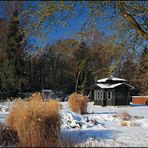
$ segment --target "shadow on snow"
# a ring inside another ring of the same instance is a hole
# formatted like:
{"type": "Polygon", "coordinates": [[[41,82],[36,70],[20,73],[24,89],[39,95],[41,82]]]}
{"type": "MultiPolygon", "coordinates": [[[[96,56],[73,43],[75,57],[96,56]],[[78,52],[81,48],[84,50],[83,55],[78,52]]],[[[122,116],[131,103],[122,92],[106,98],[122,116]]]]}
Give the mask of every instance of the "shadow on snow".
{"type": "Polygon", "coordinates": [[[90,138],[94,138],[99,140],[102,139],[106,140],[109,139],[115,139],[115,138],[119,132],[120,134],[121,132],[122,131],[104,130],[63,130],[61,133],[61,137],[67,137],[74,138],[74,141],[75,139],[77,143],[85,142],[90,138]]]}

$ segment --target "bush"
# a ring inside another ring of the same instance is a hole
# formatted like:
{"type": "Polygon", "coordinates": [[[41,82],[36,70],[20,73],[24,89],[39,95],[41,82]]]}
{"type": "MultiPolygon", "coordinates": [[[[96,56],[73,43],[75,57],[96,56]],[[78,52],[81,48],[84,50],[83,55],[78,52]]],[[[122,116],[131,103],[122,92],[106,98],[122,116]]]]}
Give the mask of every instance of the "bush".
{"type": "Polygon", "coordinates": [[[50,100],[47,102],[42,102],[42,99],[40,94],[34,93],[29,99],[29,101],[19,100],[16,101],[13,105],[7,118],[7,123],[11,128],[17,132],[20,143],[20,146],[36,147],[49,146],[55,146],[55,144],[58,139],[60,132],[60,113],[59,115],[60,106],[59,102],[54,100],[50,100]]]}
{"type": "Polygon", "coordinates": [[[121,126],[128,126],[128,125],[127,121],[122,120],[120,123],[121,126]]]}
{"type": "Polygon", "coordinates": [[[121,120],[126,120],[127,121],[131,119],[131,117],[128,112],[124,111],[125,112],[122,112],[118,115],[121,120]]]}
{"type": "Polygon", "coordinates": [[[16,146],[19,141],[18,138],[17,133],[11,128],[1,123],[0,124],[0,145],[3,146],[1,145],[6,146],[11,145],[9,146],[15,145],[16,146]]]}
{"type": "Polygon", "coordinates": [[[81,94],[74,93],[72,94],[68,97],[68,102],[70,107],[73,112],[75,112],[83,114],[87,113],[87,105],[88,97],[86,96],[84,96],[81,94]]]}

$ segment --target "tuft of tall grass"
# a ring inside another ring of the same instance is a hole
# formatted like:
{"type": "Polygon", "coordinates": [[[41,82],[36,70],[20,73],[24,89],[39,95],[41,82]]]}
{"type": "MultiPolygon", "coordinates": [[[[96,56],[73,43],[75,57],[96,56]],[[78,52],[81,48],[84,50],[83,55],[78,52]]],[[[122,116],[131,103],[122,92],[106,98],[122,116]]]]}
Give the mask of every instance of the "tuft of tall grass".
{"type": "Polygon", "coordinates": [[[29,99],[29,101],[21,100],[17,100],[13,105],[7,117],[7,122],[8,126],[12,128],[15,132],[16,131],[20,142],[20,146],[34,147],[51,146],[55,146],[56,142],[58,139],[60,132],[60,130],[61,118],[59,113],[60,109],[60,104],[58,101],[54,100],[50,100],[46,102],[42,102],[42,99],[40,94],[34,93],[29,99]]]}
{"type": "Polygon", "coordinates": [[[83,114],[87,113],[87,107],[88,97],[86,96],[84,96],[81,94],[74,93],[72,94],[68,97],[68,102],[70,107],[73,112],[75,112],[83,114]]]}

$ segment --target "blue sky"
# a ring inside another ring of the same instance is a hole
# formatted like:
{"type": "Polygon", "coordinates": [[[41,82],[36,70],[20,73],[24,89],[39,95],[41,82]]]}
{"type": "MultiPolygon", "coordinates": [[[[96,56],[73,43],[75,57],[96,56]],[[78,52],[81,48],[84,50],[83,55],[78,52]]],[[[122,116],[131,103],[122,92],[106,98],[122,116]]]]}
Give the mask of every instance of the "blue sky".
{"type": "MultiPolygon", "coordinates": [[[[45,46],[47,44],[51,44],[57,41],[57,40],[61,40],[65,39],[72,38],[74,34],[80,31],[80,29],[86,18],[86,15],[84,11],[83,15],[80,16],[76,18],[70,19],[69,24],[70,24],[70,28],[59,27],[55,28],[55,27],[51,29],[50,33],[48,33],[47,38],[45,41],[42,41],[36,38],[30,36],[28,41],[29,41],[30,45],[31,44],[35,47],[40,47],[38,48],[45,46]]],[[[104,32],[106,36],[109,36],[113,34],[113,31],[109,29],[108,30],[108,26],[110,26],[110,22],[108,21],[105,22],[102,16],[99,16],[97,21],[97,28],[100,32],[104,32]]],[[[5,17],[0,2],[0,16],[1,18],[5,17]]],[[[106,10],[108,16],[111,15],[112,12],[109,12],[112,10],[106,10]]],[[[141,51],[141,44],[140,47],[137,47],[138,51],[141,51]]],[[[148,41],[145,41],[144,44],[147,45],[148,45],[148,41]]],[[[30,3],[34,3],[33,1],[30,3]]],[[[37,48],[32,49],[33,50],[37,48]]]]}
{"type": "MultiPolygon", "coordinates": [[[[43,46],[47,44],[48,43],[54,43],[56,40],[61,39],[59,40],[70,38],[72,38],[75,33],[79,31],[80,31],[80,29],[84,22],[86,18],[85,12],[84,11],[83,15],[80,16],[76,18],[72,19],[71,18],[69,22],[70,26],[69,28],[59,27],[51,29],[50,33],[47,36],[47,40],[43,41],[40,41],[40,40],[36,38],[30,37],[29,40],[30,43],[35,45],[36,46],[43,46]]],[[[107,36],[112,34],[112,31],[108,29],[107,28],[107,27],[109,23],[108,21],[108,23],[103,21],[102,17],[98,17],[98,22],[97,29],[102,32],[104,32],[107,36]]],[[[0,10],[0,17],[4,17],[4,16],[2,8],[0,10]]]]}
{"type": "MultiPolygon", "coordinates": [[[[60,26],[56,28],[51,29],[50,33],[47,36],[47,40],[41,42],[40,40],[30,37],[30,42],[35,43],[39,46],[43,46],[47,44],[48,43],[54,43],[55,41],[61,39],[59,40],[70,38],[72,38],[75,33],[79,32],[81,28],[84,23],[87,16],[85,12],[82,12],[84,13],[80,16],[75,18],[70,19],[69,23],[70,25],[70,27],[65,27],[65,28],[60,26]]],[[[102,32],[103,32],[108,36],[112,34],[112,31],[108,29],[107,28],[108,24],[109,26],[109,22],[105,22],[103,18],[100,15],[98,18],[97,29],[102,32]]]]}
{"type": "MultiPolygon", "coordinates": [[[[43,42],[39,42],[39,40],[37,40],[34,38],[30,38],[32,42],[37,42],[39,46],[41,45],[42,47],[42,43],[44,45],[47,43],[52,43],[59,39],[61,40],[63,39],[72,38],[74,34],[78,32],[79,30],[80,32],[81,27],[84,22],[85,21],[84,16],[80,16],[80,17],[73,19],[70,21],[70,27],[66,28],[62,27],[53,28],[49,34],[47,36],[47,40],[43,42]]],[[[109,23],[105,23],[101,17],[100,17],[98,21],[97,29],[100,31],[106,33],[104,34],[108,36],[112,34],[112,31],[108,29],[106,29],[108,24],[109,23]]]]}
{"type": "Polygon", "coordinates": [[[5,17],[3,11],[1,4],[0,2],[0,16],[1,18],[5,17]]]}
{"type": "MultiPolygon", "coordinates": [[[[70,21],[70,27],[69,29],[63,28],[57,28],[57,30],[52,30],[50,34],[49,33],[49,38],[51,34],[52,38],[53,39],[49,39],[49,41],[56,40],[54,39],[61,38],[65,38],[70,37],[75,33],[79,31],[80,31],[80,29],[83,24],[85,20],[84,18],[85,18],[84,16],[80,16],[80,17],[74,19],[70,21]]],[[[103,32],[105,32],[106,35],[111,35],[111,31],[107,29],[106,30],[107,23],[104,22],[100,16],[97,27],[97,29],[103,32]]]]}

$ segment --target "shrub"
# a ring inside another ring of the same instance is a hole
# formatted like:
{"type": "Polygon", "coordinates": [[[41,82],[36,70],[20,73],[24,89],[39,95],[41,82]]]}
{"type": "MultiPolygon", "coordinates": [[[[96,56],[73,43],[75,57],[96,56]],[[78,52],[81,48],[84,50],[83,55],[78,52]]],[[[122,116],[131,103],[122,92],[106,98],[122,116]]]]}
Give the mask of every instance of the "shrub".
{"type": "Polygon", "coordinates": [[[128,123],[127,122],[122,120],[120,123],[121,126],[128,126],[128,123]]]}
{"type": "Polygon", "coordinates": [[[119,114],[115,116],[118,117],[121,119],[120,125],[123,126],[132,126],[130,127],[136,126],[135,122],[132,121],[132,119],[136,118],[132,116],[127,112],[125,111],[124,111],[119,114]]]}
{"type": "Polygon", "coordinates": [[[127,126],[132,127],[136,126],[136,123],[132,121],[133,120],[127,121],[121,120],[120,125],[123,126],[127,126]]]}
{"type": "Polygon", "coordinates": [[[55,144],[58,139],[60,131],[60,113],[59,115],[60,106],[59,102],[54,100],[50,100],[47,102],[42,102],[42,99],[40,94],[34,93],[29,99],[29,101],[19,100],[16,101],[13,105],[7,118],[7,123],[11,128],[17,132],[20,143],[21,146],[36,147],[48,146],[52,146],[55,145],[55,144]]]}
{"type": "Polygon", "coordinates": [[[0,124],[0,145],[3,146],[1,145],[6,146],[11,145],[9,146],[15,145],[16,146],[19,141],[18,138],[17,133],[11,128],[1,123],[0,124]]]}
{"type": "Polygon", "coordinates": [[[123,112],[118,115],[121,120],[130,120],[131,118],[131,117],[128,112],[125,111],[123,112]]]}
{"type": "Polygon", "coordinates": [[[88,97],[86,96],[84,96],[81,94],[74,93],[72,94],[68,97],[68,102],[70,107],[73,112],[82,113],[80,114],[85,114],[87,111],[87,105],[88,97]]]}
{"type": "Polygon", "coordinates": [[[132,127],[136,126],[136,123],[132,121],[130,121],[130,126],[132,127]]]}

